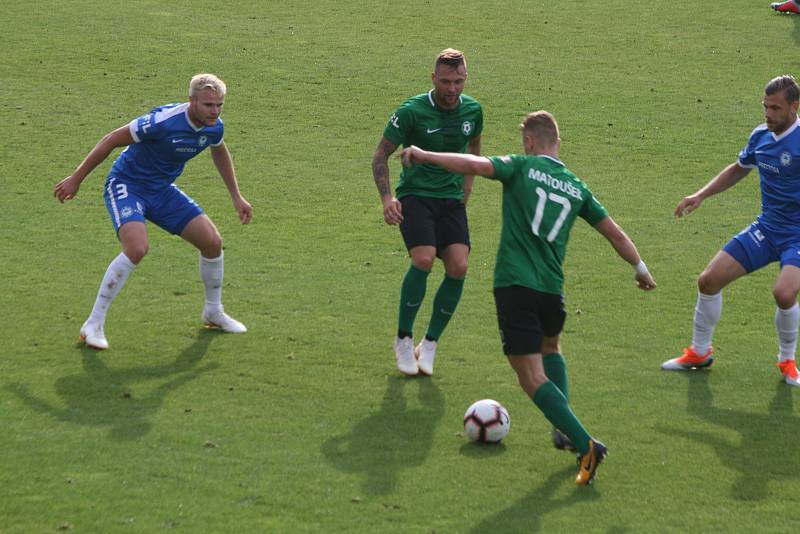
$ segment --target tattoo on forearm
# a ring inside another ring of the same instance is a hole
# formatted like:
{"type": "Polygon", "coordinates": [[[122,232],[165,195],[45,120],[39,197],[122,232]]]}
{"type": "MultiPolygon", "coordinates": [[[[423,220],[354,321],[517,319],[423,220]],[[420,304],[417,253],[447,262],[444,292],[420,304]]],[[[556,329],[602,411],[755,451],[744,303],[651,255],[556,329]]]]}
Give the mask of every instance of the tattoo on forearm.
{"type": "Polygon", "coordinates": [[[382,139],[375,152],[372,163],[372,168],[374,180],[380,195],[382,196],[391,194],[390,181],[390,174],[388,164],[388,159],[390,155],[397,147],[389,143],[384,139],[382,139]]]}

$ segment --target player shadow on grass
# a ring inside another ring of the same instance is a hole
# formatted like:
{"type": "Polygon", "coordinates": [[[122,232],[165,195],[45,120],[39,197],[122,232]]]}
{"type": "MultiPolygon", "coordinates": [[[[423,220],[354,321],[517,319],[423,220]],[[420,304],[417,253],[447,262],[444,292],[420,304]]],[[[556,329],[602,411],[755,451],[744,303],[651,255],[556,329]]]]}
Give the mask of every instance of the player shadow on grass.
{"type": "Polygon", "coordinates": [[[16,395],[27,407],[65,422],[89,426],[110,426],[110,439],[117,441],[135,440],[148,433],[152,424],[146,419],[160,408],[168,394],[203,373],[218,367],[217,363],[196,367],[206,353],[209,345],[217,333],[210,331],[201,331],[195,341],[181,352],[173,362],[154,366],[109,369],[94,349],[82,346],[81,350],[84,373],[61,377],[55,381],[55,391],[64,402],[59,405],[53,404],[31,393],[26,385],[18,384],[7,384],[4,389],[16,395]],[[174,376],[143,395],[136,392],[132,385],[174,376]]]}
{"type": "Polygon", "coordinates": [[[572,506],[598,499],[600,495],[594,489],[575,485],[574,478],[577,468],[573,465],[552,473],[540,486],[532,491],[509,507],[485,519],[470,530],[474,534],[480,534],[488,532],[517,533],[524,533],[537,532],[542,529],[541,520],[544,515],[551,513],[561,508],[568,508],[572,506]],[[567,483],[570,489],[564,496],[556,496],[556,492],[567,483]]]}
{"type": "Polygon", "coordinates": [[[684,375],[688,382],[687,413],[700,418],[710,424],[736,432],[740,437],[727,440],[722,433],[714,431],[695,431],[676,428],[658,428],[662,432],[679,436],[709,446],[716,452],[724,466],[739,473],[731,491],[734,498],[740,500],[762,500],[770,496],[768,484],[775,479],[800,479],[800,458],[791,452],[796,429],[800,426],[800,417],[793,415],[793,404],[792,387],[780,380],[766,414],[740,411],[713,406],[713,395],[709,384],[711,372],[690,372],[684,375]]]}
{"type": "Polygon", "coordinates": [[[434,432],[444,414],[444,396],[433,380],[426,378],[412,380],[398,376],[389,376],[387,389],[383,397],[379,412],[368,416],[356,424],[349,433],[328,439],[322,446],[322,452],[327,461],[337,469],[344,472],[362,474],[365,478],[362,486],[365,493],[371,496],[389,495],[397,487],[400,471],[422,465],[430,453],[434,432]],[[409,409],[405,389],[418,387],[418,404],[409,409]]]}

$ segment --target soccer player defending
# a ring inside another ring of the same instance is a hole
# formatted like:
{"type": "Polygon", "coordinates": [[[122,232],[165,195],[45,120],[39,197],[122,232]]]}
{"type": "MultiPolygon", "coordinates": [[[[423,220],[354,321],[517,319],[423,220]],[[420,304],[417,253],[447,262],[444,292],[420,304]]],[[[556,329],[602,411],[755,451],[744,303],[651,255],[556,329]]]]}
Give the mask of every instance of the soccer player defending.
{"type": "Polygon", "coordinates": [[[80,329],[80,335],[87,345],[97,349],[105,349],[109,347],[104,332],[104,324],[109,307],[131,273],[148,251],[148,234],[144,220],[149,220],[165,230],[182,238],[196,247],[200,253],[200,275],[205,287],[205,306],[201,317],[205,325],[234,333],[246,332],[246,326],[225,314],[221,301],[223,274],[222,238],[212,221],[194,201],[173,183],[182,172],[187,161],[210,146],[212,158],[231,196],[235,208],[243,225],[250,222],[252,209],[239,190],[230,153],[223,141],[224,126],[220,117],[226,92],[225,82],[211,74],[198,74],[190,80],[188,103],[163,105],[104,136],[73,173],[55,185],[54,194],[61,202],[73,199],[86,176],[116,148],[126,146],[114,163],[105,183],[104,198],[123,251],[110,263],[101,283],[94,306],[89,317],[80,329]]]}
{"type": "Polygon", "coordinates": [[[398,224],[411,259],[411,264],[401,284],[398,327],[394,348],[398,370],[407,375],[432,374],[437,343],[454,312],[460,299],[466,274],[470,244],[465,206],[472,188],[474,176],[451,172],[432,165],[420,165],[402,170],[395,197],[391,193],[388,159],[400,144],[407,146],[414,144],[436,152],[469,152],[476,155],[480,153],[480,137],[483,123],[482,108],[476,100],[462,93],[467,77],[466,61],[462,52],[446,48],[437,56],[432,77],[433,89],[405,101],[391,116],[373,157],[372,165],[373,175],[382,201],[385,223],[392,225],[398,224]],[[432,314],[426,335],[415,349],[412,332],[415,318],[426,294],[427,279],[437,256],[444,261],[445,275],[434,297],[432,314]]]}
{"type": "Polygon", "coordinates": [[[724,191],[738,183],[755,167],[759,169],[762,211],[753,223],[731,239],[712,259],[698,279],[698,296],[694,314],[692,344],[684,350],[682,356],[664,362],[660,368],[667,370],[687,370],[708,367],[713,363],[712,334],[721,314],[723,288],[738,278],[776,261],[780,261],[780,273],[772,291],[776,304],[775,321],[779,344],[778,366],[788,384],[800,387],[800,379],[795,362],[795,356],[800,310],[797,303],[797,295],[800,290],[800,133],[798,113],[800,89],[791,75],[775,77],[766,85],[763,104],[766,123],[756,127],[735,162],[729,165],[697,192],[681,200],[675,210],[675,216],[682,217],[697,209],[706,198],[724,191]]]}
{"type": "Polygon", "coordinates": [[[554,117],[544,110],[528,114],[521,125],[524,154],[488,158],[461,154],[437,154],[412,146],[402,152],[403,165],[434,164],[458,173],[477,174],[503,183],[503,222],[494,275],[494,295],[503,350],[517,375],[521,387],[554,426],[553,441],[556,448],[578,452],[579,468],[576,484],[590,484],[608,449],[589,435],[572,411],[569,403],[566,365],[560,350],[559,338],[566,318],[563,301],[563,262],[570,231],[577,217],[583,218],[608,240],[617,253],[635,268],[635,279],[639,288],[646,290],[655,288],[656,284],[629,237],[613,220],[585,184],[566,168],[558,158],[560,146],[559,130],[554,117]]]}

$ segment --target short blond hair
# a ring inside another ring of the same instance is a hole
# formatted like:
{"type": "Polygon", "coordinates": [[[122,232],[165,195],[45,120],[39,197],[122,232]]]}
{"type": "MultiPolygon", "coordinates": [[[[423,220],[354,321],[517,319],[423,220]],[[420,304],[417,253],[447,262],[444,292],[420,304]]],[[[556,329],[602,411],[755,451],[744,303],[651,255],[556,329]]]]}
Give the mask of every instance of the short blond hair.
{"type": "Polygon", "coordinates": [[[452,48],[446,48],[438,54],[435,61],[434,70],[436,70],[439,65],[446,65],[454,69],[458,69],[459,66],[463,65],[466,70],[466,60],[463,52],[452,48]]]}
{"type": "Polygon", "coordinates": [[[208,73],[201,73],[192,77],[189,87],[189,95],[190,97],[194,96],[203,90],[208,89],[214,91],[219,96],[225,96],[227,88],[225,83],[219,78],[216,75],[208,73]]]}
{"type": "Polygon", "coordinates": [[[559,130],[557,122],[552,114],[543,110],[529,113],[524,119],[520,126],[524,133],[533,137],[539,145],[546,146],[554,144],[559,139],[559,130]]]}

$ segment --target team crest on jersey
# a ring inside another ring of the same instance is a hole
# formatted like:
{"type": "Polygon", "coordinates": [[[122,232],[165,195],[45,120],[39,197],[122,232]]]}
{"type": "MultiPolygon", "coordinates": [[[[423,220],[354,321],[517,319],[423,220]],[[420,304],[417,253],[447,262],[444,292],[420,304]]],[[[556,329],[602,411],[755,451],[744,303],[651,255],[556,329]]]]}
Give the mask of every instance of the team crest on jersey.
{"type": "Polygon", "coordinates": [[[124,206],[120,213],[121,218],[127,218],[131,216],[133,212],[133,210],[128,206],[124,206]]]}
{"type": "Polygon", "coordinates": [[[792,161],[792,157],[791,153],[787,152],[782,152],[780,155],[780,163],[785,167],[787,167],[791,165],[792,161]]]}
{"type": "Polygon", "coordinates": [[[473,123],[469,121],[466,121],[462,123],[462,131],[464,135],[470,135],[473,129],[473,123]]]}
{"type": "Polygon", "coordinates": [[[198,144],[201,146],[203,146],[205,145],[207,141],[207,137],[205,136],[201,136],[198,140],[198,144]]]}

